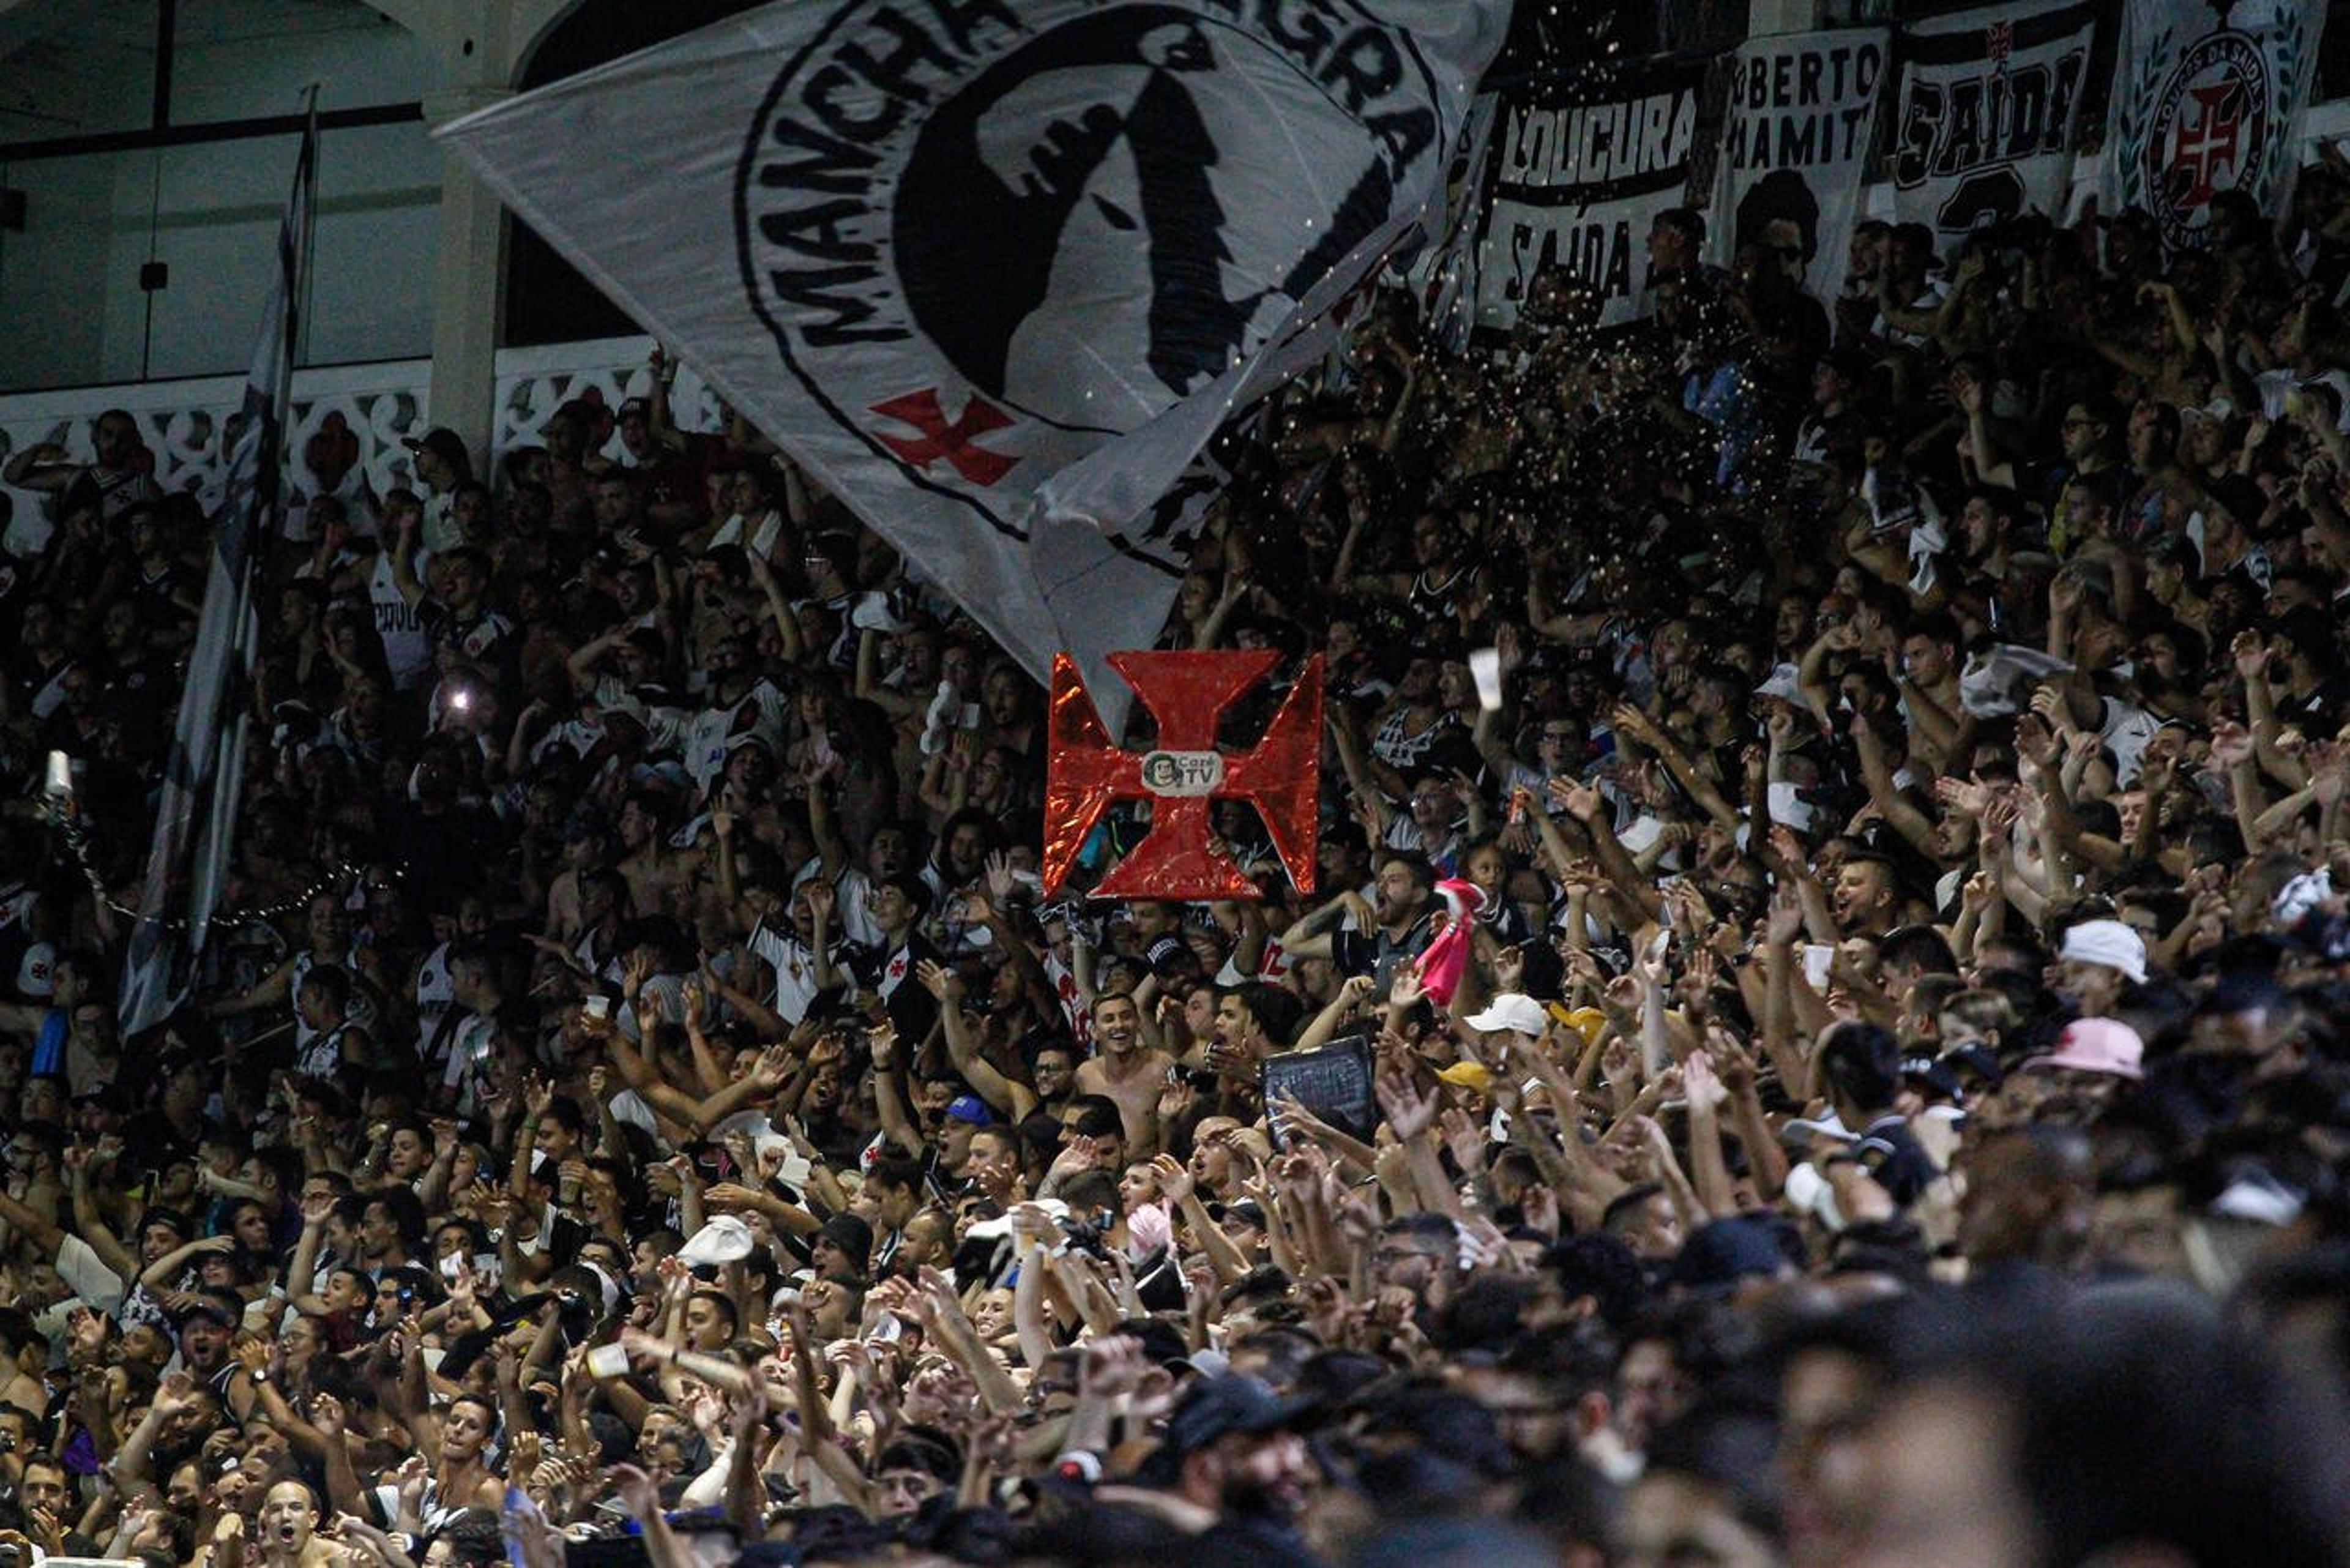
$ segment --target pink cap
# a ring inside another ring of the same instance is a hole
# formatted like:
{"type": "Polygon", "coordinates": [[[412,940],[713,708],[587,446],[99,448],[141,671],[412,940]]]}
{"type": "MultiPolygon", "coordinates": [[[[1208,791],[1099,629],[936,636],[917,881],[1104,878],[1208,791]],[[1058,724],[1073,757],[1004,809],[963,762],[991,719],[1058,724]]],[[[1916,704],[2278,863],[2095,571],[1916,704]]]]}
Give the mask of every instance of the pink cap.
{"type": "Polygon", "coordinates": [[[2054,1052],[2028,1060],[2023,1065],[2030,1070],[2061,1069],[2106,1075],[2135,1080],[2141,1078],[2144,1044],[2139,1034],[2126,1024],[2108,1018],[2087,1018],[2071,1023],[2060,1034],[2054,1052]]]}

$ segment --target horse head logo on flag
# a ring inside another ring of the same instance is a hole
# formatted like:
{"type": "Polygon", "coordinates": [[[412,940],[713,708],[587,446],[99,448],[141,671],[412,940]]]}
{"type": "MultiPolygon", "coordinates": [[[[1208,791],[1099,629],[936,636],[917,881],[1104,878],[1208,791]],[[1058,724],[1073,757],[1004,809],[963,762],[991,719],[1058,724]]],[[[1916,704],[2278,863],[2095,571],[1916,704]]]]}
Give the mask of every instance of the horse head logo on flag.
{"type": "Polygon", "coordinates": [[[1180,899],[1261,899],[1263,892],[1213,842],[1211,809],[1217,799],[1244,799],[1255,806],[1290,877],[1304,893],[1315,885],[1323,670],[1321,656],[1311,658],[1254,748],[1237,754],[1217,745],[1219,721],[1231,705],[1274,668],[1277,653],[1261,652],[1117,652],[1107,658],[1157,722],[1155,746],[1142,754],[1118,748],[1108,739],[1073,660],[1065,653],[1055,660],[1049,706],[1049,758],[1042,878],[1048,896],[1059,890],[1107,805],[1118,799],[1148,799],[1153,807],[1149,833],[1092,890],[1100,897],[1180,899]]]}

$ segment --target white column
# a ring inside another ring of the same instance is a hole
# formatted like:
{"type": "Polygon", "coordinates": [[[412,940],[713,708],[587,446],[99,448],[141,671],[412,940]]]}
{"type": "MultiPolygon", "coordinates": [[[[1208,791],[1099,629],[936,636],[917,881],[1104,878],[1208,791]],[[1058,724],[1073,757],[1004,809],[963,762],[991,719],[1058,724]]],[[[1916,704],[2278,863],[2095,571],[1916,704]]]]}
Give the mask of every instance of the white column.
{"type": "MultiPolygon", "coordinates": [[[[455,430],[478,463],[486,457],[496,403],[499,329],[505,316],[505,208],[453,153],[442,153],[442,222],[432,286],[432,423],[455,430]]],[[[512,96],[504,87],[446,87],[425,96],[425,119],[435,128],[512,96]]]]}
{"type": "MultiPolygon", "coordinates": [[[[444,153],[435,284],[429,422],[455,431],[479,462],[486,458],[493,431],[494,402],[494,359],[503,317],[506,228],[500,201],[452,154],[444,153]]],[[[424,99],[428,122],[434,128],[511,96],[504,87],[469,86],[438,89],[424,99]]]]}
{"type": "MultiPolygon", "coordinates": [[[[444,154],[439,252],[435,282],[430,420],[458,433],[479,462],[485,461],[494,430],[495,355],[503,324],[506,228],[502,204],[455,156],[444,154]]],[[[436,128],[512,96],[511,85],[537,40],[580,0],[444,0],[427,5],[416,0],[369,0],[414,30],[441,63],[444,86],[425,96],[427,123],[436,128]]]]}

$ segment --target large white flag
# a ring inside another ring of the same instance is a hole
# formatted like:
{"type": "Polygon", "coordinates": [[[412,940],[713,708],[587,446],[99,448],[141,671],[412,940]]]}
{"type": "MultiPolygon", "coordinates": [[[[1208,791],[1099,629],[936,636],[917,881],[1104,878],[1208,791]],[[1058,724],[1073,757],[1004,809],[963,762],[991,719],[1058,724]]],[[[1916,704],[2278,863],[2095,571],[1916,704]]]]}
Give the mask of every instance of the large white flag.
{"type": "Polygon", "coordinates": [[[1191,536],[1166,524],[1196,510],[1152,507],[1225,418],[1326,347],[1326,317],[1384,258],[1437,221],[1448,151],[1507,18],[1507,0],[1314,0],[1276,8],[1231,0],[785,0],[459,120],[440,134],[530,224],[963,606],[1042,680],[1057,650],[1076,652],[1102,700],[1118,701],[1100,656],[1154,639],[1189,556],[1191,536]]]}
{"type": "Polygon", "coordinates": [[[283,447],[302,298],[300,286],[314,209],[317,138],[315,114],[302,139],[293,187],[277,240],[275,272],[238,416],[232,426],[226,496],[217,516],[206,588],[158,803],[139,919],[131,932],[119,1009],[120,1026],[128,1033],[161,1023],[184,999],[228,870],[240,801],[256,621],[251,599],[255,554],[275,531],[284,463],[283,447]]]}
{"type": "Polygon", "coordinates": [[[2109,212],[2134,205],[2152,213],[2167,248],[2201,245],[2213,197],[2228,191],[2244,191],[2272,217],[2289,194],[2298,165],[2298,124],[2310,95],[2326,9],[2322,0],[2134,0],[2125,7],[2110,109],[2106,196],[2109,212]]]}
{"type": "Polygon", "coordinates": [[[1934,228],[1940,249],[1950,253],[1970,234],[2036,212],[2061,221],[2072,172],[2080,107],[2087,82],[2098,7],[2089,0],[2043,0],[2038,5],[2007,4],[1908,23],[1899,36],[1900,83],[1896,102],[1892,171],[1896,215],[1934,228]]]}

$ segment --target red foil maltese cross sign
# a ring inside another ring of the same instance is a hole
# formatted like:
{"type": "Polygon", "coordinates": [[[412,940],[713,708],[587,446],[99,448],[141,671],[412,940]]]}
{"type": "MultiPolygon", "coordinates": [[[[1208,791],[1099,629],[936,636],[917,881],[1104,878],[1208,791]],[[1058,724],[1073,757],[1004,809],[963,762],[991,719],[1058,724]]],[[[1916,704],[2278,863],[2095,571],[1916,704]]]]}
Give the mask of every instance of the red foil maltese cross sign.
{"type": "Polygon", "coordinates": [[[1107,656],[1156,720],[1156,748],[1141,754],[1112,745],[1071,657],[1056,655],[1051,686],[1043,882],[1049,894],[1058,892],[1103,812],[1116,799],[1148,799],[1153,807],[1149,832],[1093,889],[1097,896],[1177,900],[1260,899],[1262,892],[1213,841],[1211,803],[1226,797],[1253,804],[1292,880],[1305,893],[1314,889],[1324,667],[1319,654],[1311,659],[1254,749],[1240,754],[1218,749],[1215,733],[1224,711],[1275,667],[1275,651],[1118,652],[1107,656]]]}

